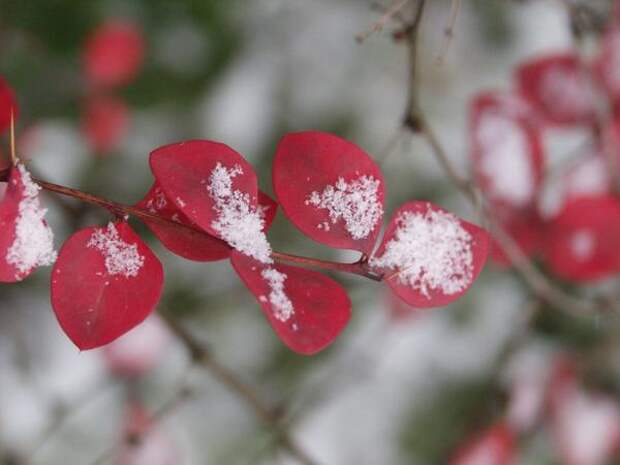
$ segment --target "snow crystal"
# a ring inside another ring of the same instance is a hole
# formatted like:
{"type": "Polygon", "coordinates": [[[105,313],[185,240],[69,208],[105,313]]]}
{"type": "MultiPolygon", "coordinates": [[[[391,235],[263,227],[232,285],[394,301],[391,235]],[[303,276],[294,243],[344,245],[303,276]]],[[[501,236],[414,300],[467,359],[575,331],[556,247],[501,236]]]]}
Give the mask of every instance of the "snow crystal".
{"type": "Polygon", "coordinates": [[[155,190],[153,198],[152,198],[146,203],[146,207],[149,212],[155,214],[164,209],[167,205],[167,200],[161,188],[157,187],[155,190]]]}
{"type": "MultiPolygon", "coordinates": [[[[375,228],[383,213],[383,209],[378,197],[378,192],[380,181],[371,176],[364,175],[347,183],[341,176],[335,185],[327,185],[321,193],[314,191],[308,197],[305,204],[328,210],[330,220],[334,224],[340,220],[344,220],[346,229],[353,239],[358,240],[366,238],[375,228]]],[[[329,231],[328,224],[324,222],[319,224],[316,228],[329,231]]]]}
{"type": "Polygon", "coordinates": [[[550,69],[541,79],[539,91],[544,105],[553,109],[553,111],[559,114],[575,114],[582,115],[587,113],[590,109],[591,101],[589,93],[584,81],[578,71],[569,70],[559,66],[550,69]]]}
{"type": "Polygon", "coordinates": [[[429,210],[425,213],[406,212],[401,214],[397,220],[398,225],[394,238],[387,243],[384,254],[371,260],[371,265],[396,271],[399,281],[430,298],[430,290],[439,290],[446,295],[454,294],[467,288],[473,278],[473,256],[471,248],[472,237],[460,224],[458,219],[451,213],[429,210]]]}
{"type": "Polygon", "coordinates": [[[261,276],[266,280],[270,287],[269,300],[273,308],[275,317],[282,322],[286,322],[294,314],[294,308],[292,303],[284,291],[284,283],[287,278],[286,274],[282,273],[271,267],[267,267],[261,272],[261,276]]]}
{"type": "Polygon", "coordinates": [[[595,250],[596,240],[592,232],[588,230],[577,230],[572,236],[570,242],[570,248],[572,253],[577,260],[584,261],[590,259],[595,250]]]}
{"type": "Polygon", "coordinates": [[[490,182],[490,187],[492,195],[515,206],[523,206],[531,200],[534,190],[534,174],[531,166],[528,142],[523,130],[516,121],[498,115],[486,113],[480,118],[477,134],[482,150],[480,165],[481,172],[490,182]]]}
{"type": "Polygon", "coordinates": [[[53,233],[50,227],[45,223],[44,219],[47,209],[42,208],[39,201],[38,194],[40,187],[32,181],[30,174],[22,164],[15,165],[20,173],[23,186],[23,196],[18,207],[18,216],[16,221],[14,241],[7,251],[6,261],[17,269],[18,275],[24,275],[35,267],[53,264],[57,256],[53,244],[53,233]]]}
{"type": "Polygon", "coordinates": [[[95,248],[101,252],[105,260],[105,266],[108,274],[113,275],[121,274],[125,277],[136,277],[144,264],[145,257],[138,253],[137,244],[129,244],[121,239],[114,223],[109,223],[107,229],[97,228],[93,233],[87,245],[88,248],[95,248]]]}
{"type": "Polygon", "coordinates": [[[237,190],[233,190],[232,183],[234,177],[243,173],[242,169],[238,164],[229,170],[218,162],[210,176],[207,188],[208,192],[214,203],[213,208],[217,213],[217,217],[211,225],[229,245],[239,251],[264,263],[272,263],[271,254],[271,247],[263,230],[264,222],[262,209],[252,205],[250,195],[237,190]]]}

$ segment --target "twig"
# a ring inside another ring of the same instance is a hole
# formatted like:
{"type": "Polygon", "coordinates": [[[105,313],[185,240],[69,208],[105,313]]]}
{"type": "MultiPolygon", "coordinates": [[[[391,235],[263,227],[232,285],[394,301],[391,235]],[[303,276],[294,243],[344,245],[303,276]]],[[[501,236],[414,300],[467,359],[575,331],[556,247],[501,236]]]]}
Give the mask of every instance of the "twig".
{"type": "Polygon", "coordinates": [[[436,64],[439,66],[443,65],[444,60],[454,36],[454,28],[460,9],[460,0],[452,0],[450,15],[449,21],[447,25],[444,29],[444,38],[442,46],[439,54],[436,59],[436,64]]]}
{"type": "Polygon", "coordinates": [[[303,465],[318,465],[297,443],[281,423],[281,415],[260,398],[253,388],[240,379],[234,372],[218,362],[209,350],[189,332],[176,321],[164,313],[163,317],[172,331],[185,346],[195,363],[206,370],[221,383],[228,388],[249,406],[254,412],[260,421],[272,429],[280,446],[303,465]]]}
{"type": "Polygon", "coordinates": [[[369,29],[356,35],[356,40],[361,43],[373,34],[382,30],[385,25],[411,0],[401,0],[399,1],[394,1],[390,7],[388,7],[384,14],[377,21],[373,23],[369,29]]]}
{"type": "MultiPolygon", "coordinates": [[[[37,179],[33,179],[42,189],[77,199],[83,202],[99,206],[120,217],[132,216],[161,225],[173,227],[198,236],[207,236],[213,240],[220,241],[197,227],[182,224],[138,207],[119,203],[75,189],[37,179]]],[[[364,258],[352,263],[343,263],[300,256],[274,251],[271,255],[276,262],[293,263],[304,266],[348,273],[358,275],[376,281],[381,281],[382,277],[368,268],[367,262],[364,258]]],[[[7,181],[10,169],[0,170],[0,181],[7,181]]]]}

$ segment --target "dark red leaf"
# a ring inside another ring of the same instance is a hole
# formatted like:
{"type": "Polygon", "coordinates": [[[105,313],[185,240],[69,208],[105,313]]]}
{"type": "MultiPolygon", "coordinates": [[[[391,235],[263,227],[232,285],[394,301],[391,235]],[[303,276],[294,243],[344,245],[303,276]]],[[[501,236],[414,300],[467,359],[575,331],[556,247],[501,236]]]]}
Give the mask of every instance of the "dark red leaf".
{"type": "MultiPolygon", "coordinates": [[[[521,215],[514,215],[508,223],[501,225],[504,230],[516,243],[520,250],[525,256],[530,257],[534,255],[540,251],[544,240],[544,224],[535,212],[525,212],[521,215]]],[[[503,249],[499,242],[495,238],[491,238],[491,256],[494,262],[501,266],[511,266],[511,260],[503,249]]]]}
{"type": "Polygon", "coordinates": [[[514,434],[511,430],[505,423],[501,422],[494,425],[471,440],[463,446],[449,462],[450,465],[476,465],[480,464],[491,465],[511,465],[514,461],[516,450],[516,442],[514,434]]]}
{"type": "Polygon", "coordinates": [[[471,156],[477,181],[485,195],[498,211],[505,218],[533,206],[543,180],[543,151],[541,137],[538,129],[532,123],[532,111],[528,103],[516,96],[491,93],[477,95],[470,107],[470,118],[471,156]]]}
{"type": "Polygon", "coordinates": [[[588,124],[593,122],[595,113],[593,96],[579,58],[571,52],[546,56],[532,60],[521,65],[516,72],[517,85],[522,95],[531,102],[538,111],[543,120],[550,124],[560,125],[588,124]]]}
{"type": "Polygon", "coordinates": [[[20,281],[31,273],[39,266],[51,265],[57,257],[53,245],[53,233],[44,220],[46,210],[42,208],[38,197],[39,187],[32,182],[30,175],[23,164],[18,164],[12,169],[8,184],[0,203],[0,282],[13,282],[20,281]]]}
{"type": "Polygon", "coordinates": [[[274,192],[285,214],[295,226],[312,239],[332,247],[357,250],[368,254],[373,248],[382,224],[384,192],[384,181],[380,169],[366,153],[352,143],[328,133],[314,132],[301,132],[286,135],[279,144],[273,166],[273,176],[274,192]]]}
{"type": "Polygon", "coordinates": [[[236,152],[224,144],[211,141],[195,140],[168,145],[157,149],[151,153],[150,160],[151,167],[157,181],[166,195],[188,218],[210,234],[223,240],[236,249],[265,263],[270,261],[271,249],[264,232],[266,222],[258,201],[257,179],[252,167],[236,152]]]}
{"type": "Polygon", "coordinates": [[[108,344],[140,323],[152,312],[159,299],[163,284],[163,267],[155,255],[126,222],[114,222],[105,227],[89,227],[76,232],[63,245],[52,273],[51,300],[57,319],[65,332],[78,348],[85,350],[108,344]]]}
{"type": "Polygon", "coordinates": [[[378,272],[384,274],[387,283],[399,297],[412,306],[423,308],[442,306],[454,301],[465,293],[473,283],[481,271],[486,261],[488,252],[488,235],[484,230],[451,214],[443,209],[428,202],[414,201],[405,204],[396,211],[391,220],[384,235],[381,245],[370,261],[370,265],[378,272]]]}
{"type": "Polygon", "coordinates": [[[558,216],[550,222],[546,234],[544,249],[545,259],[549,268],[558,276],[571,281],[586,282],[598,280],[609,276],[620,270],[620,249],[617,244],[620,236],[620,202],[617,198],[609,196],[579,198],[568,202],[558,216]]]}
{"type": "Polygon", "coordinates": [[[10,128],[11,114],[12,112],[15,120],[19,117],[19,110],[13,90],[9,86],[6,80],[0,75],[0,134],[10,128]]]}
{"type": "MultiPolygon", "coordinates": [[[[198,261],[216,261],[229,257],[231,249],[226,243],[206,233],[145,220],[145,224],[149,227],[165,247],[174,253],[186,259],[198,261]]],[[[168,199],[156,181],[150,190],[137,206],[145,209],[150,212],[185,225],[191,226],[195,225],[175,204],[168,199]]]]}
{"type": "Polygon", "coordinates": [[[346,292],[337,282],[320,273],[296,267],[278,264],[266,265],[234,251],[231,256],[231,263],[238,274],[257,299],[265,316],[280,339],[293,351],[308,355],[316,353],[331,344],[344,328],[350,318],[351,304],[346,292]]]}
{"type": "Polygon", "coordinates": [[[129,111],[124,101],[120,97],[104,96],[96,96],[87,100],[82,117],[82,130],[86,138],[93,150],[99,153],[105,153],[115,149],[125,135],[128,129],[130,121],[129,111]]]}
{"type": "Polygon", "coordinates": [[[142,64],[144,53],[144,43],[141,31],[135,24],[125,20],[111,20],[96,28],[86,41],[83,58],[85,74],[90,83],[97,87],[114,87],[128,84],[134,80],[142,64]]]}
{"type": "Polygon", "coordinates": [[[269,230],[272,224],[275,219],[277,213],[278,203],[274,200],[268,195],[261,191],[259,191],[258,196],[258,203],[261,208],[264,222],[263,232],[267,232],[269,230]]]}

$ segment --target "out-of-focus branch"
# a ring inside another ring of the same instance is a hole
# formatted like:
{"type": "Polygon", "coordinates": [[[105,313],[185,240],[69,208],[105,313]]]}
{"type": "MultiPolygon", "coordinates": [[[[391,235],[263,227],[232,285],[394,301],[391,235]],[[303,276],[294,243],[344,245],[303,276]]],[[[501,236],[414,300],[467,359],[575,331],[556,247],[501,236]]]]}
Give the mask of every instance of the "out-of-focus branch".
{"type": "Polygon", "coordinates": [[[450,15],[449,21],[447,25],[444,29],[444,39],[441,50],[438,56],[436,61],[437,65],[442,66],[443,62],[454,37],[454,29],[456,22],[460,9],[461,0],[452,0],[450,15]]]}
{"type": "Polygon", "coordinates": [[[411,0],[396,0],[388,7],[387,7],[383,15],[377,21],[373,23],[369,29],[365,31],[360,33],[356,36],[356,40],[361,43],[373,34],[382,30],[389,21],[401,11],[404,7],[411,0]]]}
{"type": "Polygon", "coordinates": [[[172,331],[184,345],[197,365],[203,368],[253,410],[259,420],[272,430],[280,447],[303,465],[317,465],[316,461],[297,443],[281,422],[282,416],[278,409],[271,408],[250,385],[246,383],[231,370],[217,361],[209,349],[174,319],[164,313],[163,317],[172,331]]]}

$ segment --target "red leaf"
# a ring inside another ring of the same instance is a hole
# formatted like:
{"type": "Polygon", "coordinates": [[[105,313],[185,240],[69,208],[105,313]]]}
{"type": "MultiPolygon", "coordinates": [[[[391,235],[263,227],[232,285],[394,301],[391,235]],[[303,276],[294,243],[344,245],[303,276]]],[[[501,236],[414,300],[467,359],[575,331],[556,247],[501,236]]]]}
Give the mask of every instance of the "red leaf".
{"type": "MultiPolygon", "coordinates": [[[[534,255],[540,251],[544,238],[544,224],[535,212],[525,212],[521,215],[515,215],[508,223],[501,225],[504,230],[516,243],[522,253],[529,257],[534,255]]],[[[501,266],[511,266],[511,260],[496,239],[491,237],[491,256],[495,263],[501,266]]]]}
{"type": "Polygon", "coordinates": [[[127,106],[121,98],[109,96],[98,96],[89,99],[86,103],[82,117],[82,130],[86,138],[93,150],[100,153],[108,152],[115,149],[127,132],[130,118],[127,106]]]}
{"type": "Polygon", "coordinates": [[[595,113],[592,93],[578,57],[572,53],[564,53],[541,57],[522,64],[516,71],[517,84],[522,95],[532,103],[546,122],[555,125],[589,124],[593,122],[595,113]]]}
{"type": "MultiPolygon", "coordinates": [[[[149,227],[165,247],[174,253],[186,259],[198,261],[216,261],[229,257],[231,249],[226,243],[206,233],[159,223],[147,220],[142,220],[149,227]]],[[[167,198],[156,181],[146,195],[136,206],[146,209],[150,212],[185,225],[192,226],[196,224],[187,218],[179,208],[167,198]]]]}
{"type": "Polygon", "coordinates": [[[264,233],[265,224],[258,200],[257,179],[252,167],[236,152],[224,144],[202,140],[194,140],[168,145],[157,149],[150,154],[150,164],[155,177],[168,199],[172,199],[175,204],[188,218],[210,234],[223,240],[236,249],[265,263],[270,263],[271,248],[264,233]]]}
{"type": "Polygon", "coordinates": [[[89,81],[96,87],[114,87],[128,84],[134,80],[142,64],[144,53],[144,43],[141,31],[135,24],[125,20],[112,20],[103,24],[93,31],[86,42],[83,57],[85,74],[89,81]]]}
{"type": "Polygon", "coordinates": [[[435,307],[448,304],[463,295],[473,283],[483,268],[488,252],[488,237],[487,232],[477,226],[462,220],[429,202],[413,201],[405,204],[396,211],[391,220],[384,235],[381,245],[370,261],[370,265],[378,272],[383,272],[387,283],[397,295],[410,305],[421,308],[435,307]]]}
{"type": "Polygon", "coordinates": [[[314,132],[301,132],[286,135],[278,146],[273,166],[273,181],[275,194],[284,212],[294,225],[310,238],[332,247],[356,250],[366,253],[371,252],[382,224],[384,191],[384,181],[380,169],[366,153],[352,143],[328,133],[314,132]]]}
{"type": "Polygon", "coordinates": [[[18,164],[12,169],[7,188],[0,203],[0,282],[13,282],[20,281],[26,277],[39,266],[51,265],[57,257],[53,245],[53,234],[44,219],[47,210],[41,207],[38,196],[40,188],[32,182],[30,175],[23,164],[18,164]]]}
{"type": "MultiPolygon", "coordinates": [[[[543,150],[540,133],[532,123],[532,111],[528,104],[517,96],[488,93],[478,95],[473,101],[470,108],[471,156],[477,181],[486,196],[498,211],[510,213],[532,207],[541,185],[543,177],[543,150]]],[[[504,217],[509,216],[503,212],[504,217]]]]}
{"type": "Polygon", "coordinates": [[[618,237],[620,237],[620,201],[614,197],[608,196],[586,197],[570,201],[556,218],[550,222],[546,233],[545,250],[546,263],[555,274],[567,280],[579,282],[588,282],[598,280],[609,276],[617,272],[620,268],[620,248],[618,248],[618,237]]]}
{"type": "Polygon", "coordinates": [[[5,79],[0,75],[0,134],[10,128],[11,114],[12,112],[15,120],[19,117],[19,108],[16,101],[15,95],[5,79]]]}
{"type": "Polygon", "coordinates": [[[516,451],[514,434],[505,423],[497,423],[473,439],[460,449],[450,462],[450,465],[509,465],[513,463],[516,451]]]}
{"type": "Polygon", "coordinates": [[[261,208],[264,222],[263,232],[267,232],[269,230],[272,224],[275,219],[277,213],[278,203],[274,200],[268,195],[261,191],[258,191],[258,203],[261,208]]]}
{"type": "Polygon", "coordinates": [[[52,273],[51,295],[52,305],[61,327],[78,348],[85,350],[108,344],[140,323],[151,313],[159,299],[163,284],[163,269],[158,259],[126,222],[114,222],[105,227],[89,227],[76,232],[64,244],[52,273]]]}
{"type": "Polygon", "coordinates": [[[231,263],[238,274],[257,299],[263,312],[274,330],[283,342],[293,351],[308,355],[316,353],[331,344],[344,328],[350,317],[351,303],[346,292],[337,282],[318,272],[280,264],[266,265],[234,251],[231,256],[231,263]]]}

